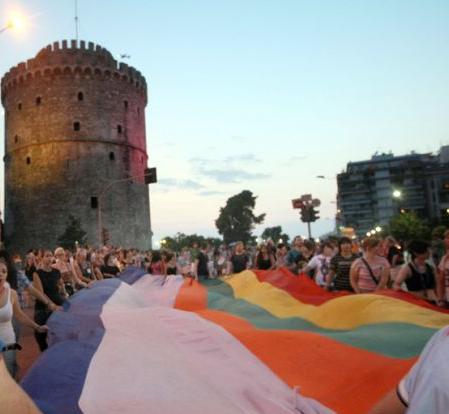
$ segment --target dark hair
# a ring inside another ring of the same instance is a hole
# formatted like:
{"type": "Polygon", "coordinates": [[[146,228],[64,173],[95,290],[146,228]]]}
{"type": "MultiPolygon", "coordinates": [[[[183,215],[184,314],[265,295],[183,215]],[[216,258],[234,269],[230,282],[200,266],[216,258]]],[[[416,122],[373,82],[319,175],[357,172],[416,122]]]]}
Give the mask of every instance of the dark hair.
{"type": "Polygon", "coordinates": [[[6,250],[0,250],[0,258],[1,260],[2,258],[6,265],[8,274],[7,277],[7,281],[12,289],[17,290],[18,285],[17,280],[17,271],[10,255],[9,254],[6,250]]]}
{"type": "Polygon", "coordinates": [[[160,251],[153,251],[150,263],[155,263],[162,260],[161,254],[160,251]]]}
{"type": "Polygon", "coordinates": [[[303,245],[306,248],[310,251],[313,251],[315,248],[315,244],[312,240],[306,239],[308,240],[304,240],[303,245]]]}
{"type": "Polygon", "coordinates": [[[322,248],[323,251],[325,247],[327,247],[333,249],[334,247],[333,243],[329,241],[324,241],[326,242],[323,242],[321,246],[322,248]]]}
{"type": "Polygon", "coordinates": [[[108,262],[112,254],[113,253],[109,253],[105,255],[103,261],[104,261],[104,265],[107,266],[108,264],[108,262]]]}
{"type": "Polygon", "coordinates": [[[341,254],[341,245],[344,244],[348,244],[352,245],[351,239],[350,239],[347,237],[341,237],[338,241],[338,253],[341,254]]]}
{"type": "Polygon", "coordinates": [[[429,243],[425,241],[421,240],[411,240],[408,245],[408,249],[411,254],[412,259],[416,258],[417,255],[424,254],[428,252],[429,247],[429,243]]]}

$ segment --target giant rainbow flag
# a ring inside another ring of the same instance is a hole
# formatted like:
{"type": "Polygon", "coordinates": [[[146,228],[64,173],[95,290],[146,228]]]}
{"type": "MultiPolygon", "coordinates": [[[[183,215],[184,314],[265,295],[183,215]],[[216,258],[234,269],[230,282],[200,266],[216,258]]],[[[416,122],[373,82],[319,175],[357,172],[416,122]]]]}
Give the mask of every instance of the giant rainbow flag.
{"type": "Polygon", "coordinates": [[[199,282],[184,281],[181,276],[158,277],[149,275],[138,269],[128,269],[121,278],[102,281],[72,296],[63,312],[55,312],[49,321],[51,346],[36,362],[22,382],[24,388],[44,413],[53,414],[149,413],[160,414],[222,414],[233,413],[291,414],[364,413],[405,375],[430,337],[440,328],[449,324],[449,314],[405,293],[387,291],[374,294],[355,295],[325,292],[305,276],[295,276],[287,271],[247,271],[220,279],[199,282]]]}

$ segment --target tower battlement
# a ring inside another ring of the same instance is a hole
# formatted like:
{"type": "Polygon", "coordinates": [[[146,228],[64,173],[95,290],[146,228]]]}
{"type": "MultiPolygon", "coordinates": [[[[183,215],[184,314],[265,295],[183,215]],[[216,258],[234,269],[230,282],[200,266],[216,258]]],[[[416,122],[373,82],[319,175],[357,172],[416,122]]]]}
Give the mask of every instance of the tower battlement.
{"type": "Polygon", "coordinates": [[[106,48],[91,42],[71,40],[72,41],[63,40],[49,45],[39,51],[36,56],[11,68],[3,77],[1,81],[1,88],[2,100],[6,92],[23,83],[33,81],[34,78],[63,76],[111,78],[129,83],[134,86],[146,96],[147,90],[146,80],[139,71],[123,62],[118,62],[106,48]]]}

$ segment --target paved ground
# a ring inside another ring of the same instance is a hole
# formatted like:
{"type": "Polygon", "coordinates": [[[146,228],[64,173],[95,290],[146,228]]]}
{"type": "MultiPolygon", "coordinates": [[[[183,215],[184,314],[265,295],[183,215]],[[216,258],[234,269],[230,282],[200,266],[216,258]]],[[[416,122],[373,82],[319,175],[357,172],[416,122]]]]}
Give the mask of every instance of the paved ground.
{"type": "MultiPolygon", "coordinates": [[[[21,337],[19,341],[23,348],[22,351],[17,351],[19,368],[18,379],[21,380],[26,373],[37,358],[39,357],[40,353],[39,349],[34,337],[34,331],[30,328],[26,327],[22,325],[21,330],[21,337]]],[[[34,308],[30,307],[25,309],[24,309],[27,315],[31,318],[33,318],[34,308]]]]}

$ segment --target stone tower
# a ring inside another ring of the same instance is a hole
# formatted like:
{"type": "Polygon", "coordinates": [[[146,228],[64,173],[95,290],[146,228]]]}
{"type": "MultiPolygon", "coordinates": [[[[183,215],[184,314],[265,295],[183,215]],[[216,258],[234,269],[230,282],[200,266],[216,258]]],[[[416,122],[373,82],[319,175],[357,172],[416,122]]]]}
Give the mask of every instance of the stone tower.
{"type": "Polygon", "coordinates": [[[147,103],[147,88],[145,78],[136,70],[123,63],[118,63],[107,50],[90,42],[72,40],[68,46],[67,41],[57,42],[41,50],[36,57],[11,69],[1,80],[1,97],[5,112],[5,234],[7,246],[11,252],[22,252],[29,248],[56,247],[58,237],[64,232],[69,214],[80,219],[89,244],[98,244],[100,227],[108,230],[111,244],[148,249],[151,241],[148,186],[144,184],[143,176],[148,160],[146,149],[144,109],[147,103]]]}

